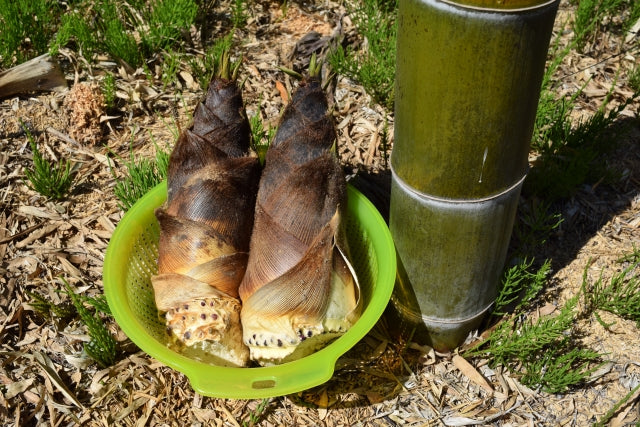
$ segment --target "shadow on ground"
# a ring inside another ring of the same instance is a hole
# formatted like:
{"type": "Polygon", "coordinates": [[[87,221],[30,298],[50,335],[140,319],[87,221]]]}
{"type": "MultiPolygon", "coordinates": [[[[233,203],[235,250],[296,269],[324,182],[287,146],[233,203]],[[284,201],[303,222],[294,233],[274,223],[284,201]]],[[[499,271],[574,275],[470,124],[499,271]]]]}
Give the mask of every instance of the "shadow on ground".
{"type": "MultiPolygon", "coordinates": [[[[612,149],[596,159],[598,166],[604,165],[603,173],[592,182],[585,182],[575,189],[570,196],[551,202],[548,211],[560,213],[563,222],[551,234],[547,241],[530,250],[530,255],[542,262],[546,259],[551,259],[553,271],[557,271],[568,265],[594,236],[602,230],[604,226],[617,216],[624,215],[621,219],[625,221],[624,214],[640,196],[640,118],[624,118],[616,121],[606,130],[614,136],[612,149]]],[[[530,195],[523,191],[521,206],[546,202],[538,195],[530,195]]],[[[519,209],[516,227],[523,227],[522,214],[523,209],[519,209]]],[[[514,233],[512,240],[512,247],[517,244],[514,233]]]]}

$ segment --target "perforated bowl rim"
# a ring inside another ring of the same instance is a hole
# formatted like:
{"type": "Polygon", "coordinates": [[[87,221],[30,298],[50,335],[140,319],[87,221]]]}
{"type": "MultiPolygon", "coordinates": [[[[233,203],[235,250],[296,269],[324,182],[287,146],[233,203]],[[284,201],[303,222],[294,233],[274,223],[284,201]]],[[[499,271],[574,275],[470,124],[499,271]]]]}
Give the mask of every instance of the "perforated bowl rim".
{"type": "Polygon", "coordinates": [[[370,299],[359,320],[343,335],[324,348],[304,358],[276,366],[239,368],[210,365],[184,356],[172,350],[149,334],[143,325],[138,321],[127,297],[125,267],[133,251],[134,242],[142,235],[142,230],[155,220],[154,210],[166,200],[166,181],[163,181],[144,196],[124,215],[114,231],[106,252],[103,271],[104,292],[115,320],[126,335],[144,352],[168,366],[186,375],[195,391],[202,395],[223,398],[249,399],[273,397],[302,391],[326,382],[333,376],[336,360],[364,337],[380,318],[391,296],[396,276],[396,258],[394,245],[387,225],[371,202],[351,185],[347,185],[349,210],[357,219],[360,227],[366,230],[369,245],[373,246],[378,266],[370,299]]]}

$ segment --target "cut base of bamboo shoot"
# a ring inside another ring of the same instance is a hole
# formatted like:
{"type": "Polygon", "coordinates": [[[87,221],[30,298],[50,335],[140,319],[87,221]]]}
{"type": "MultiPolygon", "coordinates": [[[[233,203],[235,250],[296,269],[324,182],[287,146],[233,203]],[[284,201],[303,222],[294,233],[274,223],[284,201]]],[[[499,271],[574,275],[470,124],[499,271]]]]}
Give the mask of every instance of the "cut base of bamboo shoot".
{"type": "Polygon", "coordinates": [[[249,358],[249,350],[242,342],[242,331],[240,321],[240,313],[241,305],[239,299],[223,297],[209,297],[207,298],[196,298],[185,302],[174,308],[169,309],[165,314],[167,331],[170,335],[170,345],[181,353],[208,363],[213,363],[223,366],[245,366],[249,358]]]}
{"type": "Polygon", "coordinates": [[[341,252],[336,247],[333,262],[333,271],[331,277],[331,287],[327,309],[322,317],[313,322],[303,317],[282,315],[275,317],[243,313],[243,336],[244,344],[250,349],[250,359],[263,366],[279,364],[299,359],[319,350],[344,333],[357,321],[361,313],[361,301],[357,279],[352,267],[341,252]]]}

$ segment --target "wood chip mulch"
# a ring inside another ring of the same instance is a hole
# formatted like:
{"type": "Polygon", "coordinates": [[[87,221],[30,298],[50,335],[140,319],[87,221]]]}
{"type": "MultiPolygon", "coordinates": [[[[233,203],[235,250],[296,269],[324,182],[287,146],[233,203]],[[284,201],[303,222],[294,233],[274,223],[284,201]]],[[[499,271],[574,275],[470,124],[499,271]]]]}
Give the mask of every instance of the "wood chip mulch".
{"type": "MultiPolygon", "coordinates": [[[[43,425],[204,426],[275,425],[432,426],[500,425],[507,426],[587,426],[599,420],[640,382],[640,331],[635,323],[601,312],[601,318],[612,325],[607,331],[595,318],[579,320],[585,346],[606,355],[606,362],[586,385],[555,396],[520,384],[517,373],[490,367],[487,360],[468,361],[455,354],[438,354],[425,345],[392,337],[383,317],[373,330],[338,362],[333,379],[313,389],[265,401],[221,399],[201,396],[193,391],[186,377],[139,351],[110,319],[107,324],[123,351],[115,365],[102,369],[82,351],[90,336],[78,319],[44,318],[33,309],[33,292],[58,305],[69,304],[60,277],[86,296],[102,295],[102,265],[111,234],[123,215],[112,190],[131,155],[153,158],[156,148],[170,149],[178,129],[185,127],[202,92],[185,66],[177,88],[163,89],[159,74],[152,85],[141,70],[124,69],[105,58],[89,71],[72,51],[62,51],[59,59],[66,71],[69,91],[16,97],[0,101],[0,416],[0,424],[8,426],[43,425]],[[50,202],[26,186],[24,170],[31,165],[31,150],[21,122],[30,130],[47,159],[71,159],[77,176],[73,194],[62,202],[50,202]],[[96,86],[107,70],[117,75],[119,111],[103,111],[96,86]]],[[[552,284],[528,315],[550,314],[580,289],[585,268],[592,282],[602,275],[605,282],[623,268],[617,259],[640,247],[640,126],[637,102],[624,111],[618,124],[628,126],[617,149],[604,160],[622,173],[616,184],[584,186],[560,207],[564,221],[541,256],[553,259],[552,284]]],[[[248,113],[274,124],[296,83],[277,67],[301,68],[308,60],[309,44],[321,50],[337,39],[357,40],[345,5],[329,1],[317,6],[288,2],[286,13],[280,3],[252,3],[249,23],[233,37],[243,52],[244,95],[248,113]]],[[[373,102],[361,86],[346,77],[338,77],[330,87],[341,158],[349,175],[371,175],[385,183],[386,155],[380,142],[387,127],[393,145],[393,114],[373,102]]],[[[570,95],[585,86],[574,115],[576,122],[597,109],[610,91],[615,106],[633,93],[626,80],[630,68],[639,63],[638,42],[600,33],[580,54],[571,54],[559,69],[560,95],[570,95]]],[[[640,393],[635,393],[614,413],[610,426],[636,425],[640,419],[640,393]]],[[[567,43],[574,6],[563,0],[555,28],[567,43]]],[[[383,185],[378,206],[385,210],[383,185]]]]}

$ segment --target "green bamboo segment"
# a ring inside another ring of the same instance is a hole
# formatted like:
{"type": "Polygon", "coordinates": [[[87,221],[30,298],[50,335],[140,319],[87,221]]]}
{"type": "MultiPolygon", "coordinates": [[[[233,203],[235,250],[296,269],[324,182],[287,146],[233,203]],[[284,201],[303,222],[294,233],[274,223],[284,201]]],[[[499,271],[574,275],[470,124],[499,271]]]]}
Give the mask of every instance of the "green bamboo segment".
{"type": "Polygon", "coordinates": [[[524,12],[498,13],[468,9],[433,0],[401,0],[399,7],[396,83],[395,142],[391,162],[397,174],[412,187],[436,197],[456,199],[482,198],[503,191],[526,173],[528,152],[550,36],[558,2],[524,12]]]}
{"type": "Polygon", "coordinates": [[[449,351],[462,343],[470,331],[477,327],[495,300],[512,230],[522,183],[528,170],[528,154],[547,52],[558,3],[527,0],[462,0],[456,3],[436,0],[399,0],[394,139],[392,158],[392,182],[389,226],[396,245],[398,260],[398,276],[391,302],[391,313],[399,317],[401,328],[412,330],[438,350],[449,351]]]}
{"type": "Polygon", "coordinates": [[[394,175],[392,179],[391,193],[393,214],[390,227],[396,246],[398,257],[399,273],[392,301],[393,307],[412,323],[424,323],[429,331],[427,339],[433,347],[441,351],[452,350],[465,339],[470,330],[476,328],[497,296],[497,288],[502,272],[518,202],[522,180],[511,189],[491,199],[454,202],[429,198],[416,193],[394,175]]]}

